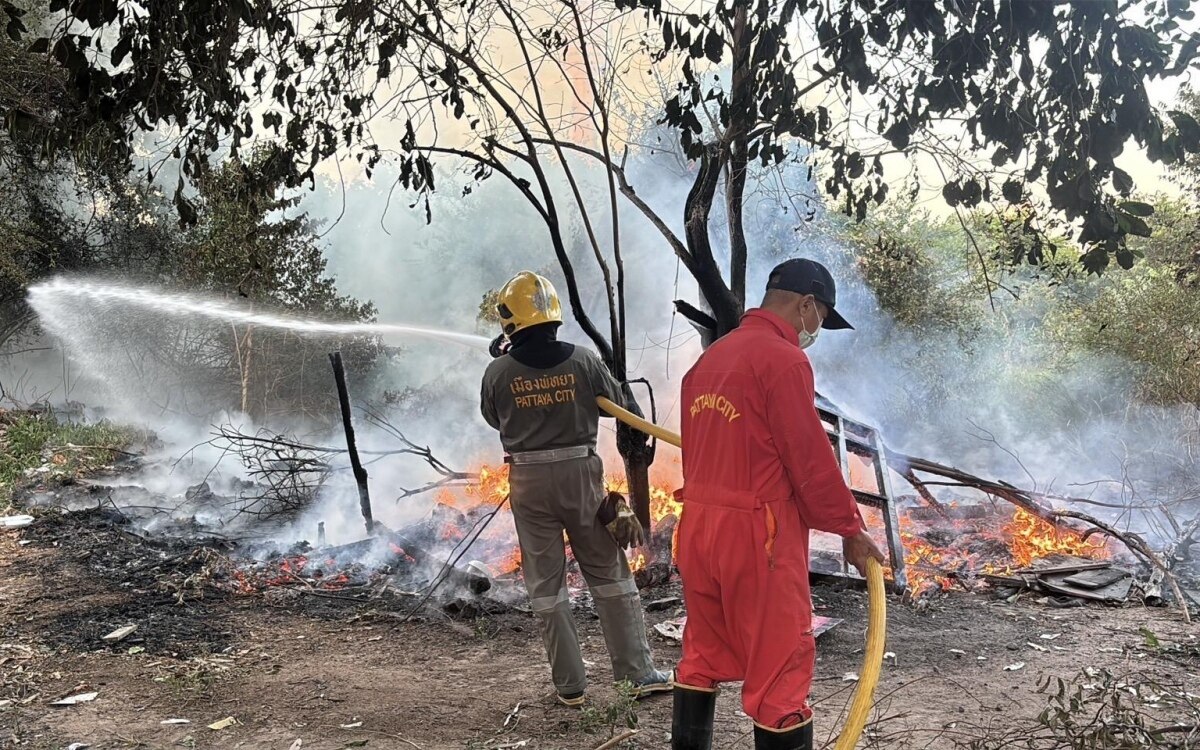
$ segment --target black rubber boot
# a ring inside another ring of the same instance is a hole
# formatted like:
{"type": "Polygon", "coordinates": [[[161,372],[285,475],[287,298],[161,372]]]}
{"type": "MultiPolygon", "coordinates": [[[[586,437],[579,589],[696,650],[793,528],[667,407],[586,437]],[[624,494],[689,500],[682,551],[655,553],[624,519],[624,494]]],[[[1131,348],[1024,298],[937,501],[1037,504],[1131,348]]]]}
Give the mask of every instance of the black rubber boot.
{"type": "Polygon", "coordinates": [[[671,750],[711,750],[713,733],[713,725],[717,692],[691,689],[676,683],[674,695],[671,750]]]}
{"type": "Polygon", "coordinates": [[[803,725],[786,731],[772,731],[756,725],[754,729],[755,750],[812,750],[813,744],[813,730],[812,721],[803,725]]]}

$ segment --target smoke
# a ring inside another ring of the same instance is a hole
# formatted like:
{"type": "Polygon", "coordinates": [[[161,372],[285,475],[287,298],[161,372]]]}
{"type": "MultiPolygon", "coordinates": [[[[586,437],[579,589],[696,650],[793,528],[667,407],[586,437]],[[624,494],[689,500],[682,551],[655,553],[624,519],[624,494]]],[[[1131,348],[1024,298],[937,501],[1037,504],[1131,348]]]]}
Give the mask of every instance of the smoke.
{"type": "MultiPolygon", "coordinates": [[[[826,263],[839,282],[838,307],[857,329],[853,331],[823,331],[817,344],[809,350],[817,375],[817,388],[854,418],[879,427],[889,448],[955,465],[970,472],[1046,492],[1128,504],[1175,500],[1195,487],[1200,470],[1190,452],[1197,416],[1193,406],[1159,407],[1136,401],[1137,367],[1114,356],[1084,351],[1065,351],[1048,330],[1046,320],[1058,310],[1069,309],[1096,279],[1077,279],[1074,288],[1053,287],[1020,273],[1004,281],[1021,289],[1019,297],[996,295],[993,305],[982,292],[969,303],[979,321],[967,331],[931,319],[910,327],[899,323],[884,311],[861,275],[855,251],[829,226],[805,244],[805,253],[826,263]]],[[[957,258],[938,258],[940,274],[949,281],[967,276],[968,239],[957,258]]],[[[1136,514],[1124,519],[1143,530],[1146,519],[1136,514]]],[[[940,306],[935,298],[929,308],[935,317],[940,306]]]]}
{"type": "MultiPolygon", "coordinates": [[[[863,278],[852,246],[845,241],[839,223],[816,206],[816,220],[806,222],[793,204],[780,200],[780,183],[793,195],[818,194],[802,166],[795,165],[780,174],[762,175],[749,192],[746,224],[751,253],[747,281],[749,304],[755,303],[773,266],[790,256],[805,255],[826,262],[840,282],[840,309],[857,325],[854,332],[825,332],[812,350],[818,389],[856,419],[878,426],[889,446],[1023,486],[1072,495],[1128,493],[1132,488],[1097,480],[1125,480],[1152,497],[1194,485],[1197,469],[1180,437],[1194,431],[1195,409],[1151,407],[1135,400],[1136,368],[1105,354],[1060,351],[1044,325],[1052,310],[1070,305],[1094,280],[1079,280],[1075,289],[1056,288],[1020,275],[1005,281],[1023,288],[1019,299],[998,295],[993,306],[982,292],[972,302],[982,323],[967,334],[950,326],[902,326],[883,310],[863,278]]],[[[692,330],[671,312],[671,299],[698,301],[695,286],[678,265],[658,231],[626,203],[621,202],[622,246],[626,264],[631,377],[646,377],[655,385],[662,423],[676,426],[679,379],[700,351],[692,330]]],[[[468,211],[471,222],[443,222],[441,232],[464,234],[452,243],[464,272],[456,281],[472,287],[447,297],[469,299],[454,327],[472,322],[478,297],[522,267],[553,264],[539,220],[506,184],[489,183],[459,204],[453,189],[443,193],[448,211],[468,211]],[[515,216],[522,216],[524,242],[487,246],[491,252],[471,255],[473,233],[509,232],[515,216]],[[537,252],[524,255],[533,242],[537,252]]],[[[684,200],[694,177],[671,153],[642,151],[631,157],[627,170],[638,192],[681,237],[684,200]]],[[[594,320],[605,322],[599,274],[576,222],[573,250],[581,287],[594,293],[583,301],[594,320]]],[[[969,241],[964,235],[958,258],[940,258],[947,279],[968,276],[969,241]]],[[[584,170],[590,206],[602,206],[606,198],[601,175],[584,170]]],[[[720,232],[722,201],[715,207],[713,243],[724,265],[728,243],[720,232]]],[[[599,211],[601,244],[609,247],[606,215],[599,211]]],[[[565,333],[578,342],[587,340],[570,324],[565,333]]],[[[440,203],[434,205],[434,224],[438,224],[440,203]]],[[[464,386],[474,387],[473,372],[464,386]]],[[[473,390],[463,400],[473,404],[473,390]]]]}
{"type": "MultiPolygon", "coordinates": [[[[777,197],[781,181],[794,193],[817,193],[800,167],[751,183],[746,224],[750,247],[747,302],[754,305],[774,264],[801,254],[827,263],[839,282],[839,308],[857,330],[823,333],[811,352],[819,390],[856,419],[880,427],[889,446],[1026,486],[1084,495],[1074,484],[1120,476],[1128,463],[1149,488],[1195,472],[1170,442],[1186,424],[1182,410],[1153,410],[1130,402],[1131,376],[1093,356],[1066,357],[1052,350],[1039,325],[1052,301],[1042,294],[1002,302],[981,333],[966,341],[950,330],[909,329],[887,316],[860,275],[854,254],[826,215],[809,222],[777,197]],[[1149,450],[1162,460],[1145,461],[1149,450]]],[[[376,304],[381,322],[488,336],[496,333],[476,322],[481,300],[521,269],[547,272],[565,298],[566,291],[543,220],[512,186],[497,177],[479,184],[457,172],[441,173],[439,192],[430,198],[431,223],[411,196],[389,189],[392,176],[382,169],[371,182],[319,183],[300,208],[326,224],[329,266],[341,292],[376,304]]],[[[151,425],[175,453],[210,439],[215,420],[228,420],[251,432],[256,426],[245,415],[221,414],[200,371],[175,368],[160,354],[182,335],[158,312],[146,318],[116,304],[102,307],[60,300],[61,308],[43,312],[43,323],[66,349],[73,369],[89,380],[88,398],[102,398],[110,416],[151,425]],[[163,399],[182,392],[185,403],[163,399]]],[[[400,351],[359,376],[353,396],[358,403],[386,404],[395,425],[455,469],[499,462],[499,439],[478,414],[478,387],[488,355],[452,344],[413,338],[399,340],[400,351]]],[[[660,423],[678,426],[678,381],[700,352],[696,333],[671,310],[672,299],[698,300],[695,286],[656,228],[623,198],[620,202],[630,378],[647,378],[654,389],[660,423]]],[[[432,495],[396,500],[401,491],[438,478],[417,458],[382,459],[369,465],[376,518],[397,529],[429,515],[432,495]]],[[[641,151],[631,154],[627,167],[631,183],[681,237],[683,206],[694,175],[671,153],[641,151]]],[[[363,532],[355,486],[345,465],[338,465],[314,507],[278,534],[311,539],[321,521],[331,544],[359,538],[363,532]]],[[[580,218],[567,202],[560,205],[585,311],[606,335],[609,323],[602,279],[580,218]]],[[[141,480],[169,495],[213,475],[230,484],[246,479],[238,463],[205,448],[161,476],[141,480]]],[[[580,162],[575,166],[601,247],[612,262],[607,183],[600,171],[580,162]]],[[[340,446],[344,439],[335,425],[294,415],[274,415],[270,425],[323,445],[340,446]]],[[[359,414],[359,438],[366,451],[395,448],[388,435],[365,424],[359,414]]],[[[570,315],[561,335],[584,346],[590,342],[570,315]]],[[[613,460],[611,431],[604,431],[602,451],[613,460]]],[[[721,254],[728,242],[714,229],[714,247],[721,254]]],[[[661,448],[659,465],[671,466],[670,448],[661,448]]],[[[511,535],[511,519],[499,519],[496,528],[511,535]]],[[[714,226],[722,224],[718,199],[714,226]]],[[[556,195],[570,201],[564,184],[556,195]]]]}
{"type": "MultiPolygon", "coordinates": [[[[431,198],[432,223],[426,224],[424,210],[408,208],[409,200],[379,188],[389,182],[385,173],[372,183],[340,184],[327,184],[304,200],[303,208],[314,216],[337,221],[328,230],[330,269],[342,292],[374,301],[383,321],[416,321],[457,331],[478,331],[490,336],[500,332],[477,322],[481,300],[521,269],[548,274],[568,307],[566,287],[543,220],[512,185],[496,177],[477,185],[457,173],[440,174],[440,191],[431,198]]],[[[647,378],[655,391],[661,419],[671,424],[679,377],[699,351],[694,332],[671,312],[679,276],[678,294],[694,298],[694,286],[652,225],[622,198],[620,213],[630,379],[647,378]]],[[[439,446],[450,455],[498,457],[498,439],[478,414],[479,384],[485,362],[453,356],[443,348],[411,347],[373,379],[373,399],[399,387],[418,391],[403,413],[414,435],[439,446]]],[[[609,317],[602,276],[565,182],[558,192],[568,245],[586,314],[607,338],[609,317]]],[[[665,176],[658,163],[673,157],[662,155],[631,160],[630,174],[665,209],[664,217],[682,217],[683,200],[690,185],[685,176],[665,176]]],[[[574,163],[601,247],[605,248],[614,282],[618,271],[613,260],[607,190],[601,171],[574,163]]],[[[560,337],[590,347],[591,343],[569,311],[560,337]]],[[[634,389],[645,403],[645,391],[634,389]]]]}

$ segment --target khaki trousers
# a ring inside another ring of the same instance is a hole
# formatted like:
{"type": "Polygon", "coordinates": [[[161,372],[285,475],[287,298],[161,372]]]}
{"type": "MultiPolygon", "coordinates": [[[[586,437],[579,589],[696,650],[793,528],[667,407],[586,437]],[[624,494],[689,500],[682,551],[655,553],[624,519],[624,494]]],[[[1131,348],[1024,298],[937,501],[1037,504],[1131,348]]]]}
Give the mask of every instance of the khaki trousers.
{"type": "Polygon", "coordinates": [[[637,682],[648,678],[655,672],[647,640],[639,594],[623,551],[596,517],[603,493],[603,463],[598,456],[544,464],[510,466],[510,498],[521,550],[524,579],[533,612],[538,616],[556,690],[564,695],[582,692],[586,686],[586,675],[566,583],[566,559],[563,532],[567,534],[575,558],[591,591],[611,660],[614,679],[637,682]]]}

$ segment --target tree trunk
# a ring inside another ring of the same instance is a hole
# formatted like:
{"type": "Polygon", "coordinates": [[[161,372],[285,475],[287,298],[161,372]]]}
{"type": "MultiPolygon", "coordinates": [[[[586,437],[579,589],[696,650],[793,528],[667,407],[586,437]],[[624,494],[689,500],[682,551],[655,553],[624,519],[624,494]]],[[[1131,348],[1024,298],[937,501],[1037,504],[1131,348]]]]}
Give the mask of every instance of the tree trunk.
{"type": "Polygon", "coordinates": [[[240,412],[249,415],[251,410],[250,394],[253,341],[253,326],[247,326],[244,336],[239,336],[235,326],[233,329],[235,348],[238,359],[240,394],[240,412]]]}
{"type": "Polygon", "coordinates": [[[348,452],[360,499],[360,508],[368,535],[373,534],[373,515],[369,492],[367,472],[360,462],[353,424],[351,407],[342,359],[341,351],[328,354],[333,369],[348,452]]]}
{"type": "Polygon", "coordinates": [[[749,30],[747,4],[743,2],[736,11],[732,33],[733,54],[730,127],[725,135],[727,157],[726,196],[726,209],[730,248],[730,290],[743,310],[747,299],[745,289],[748,249],[743,223],[744,196],[747,178],[748,160],[748,132],[753,124],[755,79],[750,63],[752,34],[749,30]]]}
{"type": "Polygon", "coordinates": [[[647,540],[650,539],[651,525],[649,468],[653,460],[653,453],[644,434],[623,424],[617,424],[617,442],[618,450],[623,459],[628,486],[630,506],[641,523],[647,540]]]}
{"type": "MultiPolygon", "coordinates": [[[[712,319],[712,325],[697,320],[697,316],[688,316],[690,321],[699,328],[705,345],[737,328],[745,308],[748,247],[743,222],[744,203],[748,165],[748,137],[754,123],[757,82],[752,71],[752,51],[757,32],[751,25],[746,4],[737,6],[730,31],[733,54],[729,126],[718,142],[709,145],[701,159],[697,176],[685,204],[685,231],[688,250],[694,261],[694,267],[688,267],[698,285],[701,297],[712,319]],[[709,233],[712,207],[723,170],[725,170],[726,221],[730,245],[729,283],[723,278],[722,271],[714,256],[709,233]]],[[[767,19],[759,17],[760,26],[767,19]]]]}
{"type": "Polygon", "coordinates": [[[685,229],[688,247],[696,263],[695,277],[702,297],[708,305],[717,324],[716,335],[721,336],[737,327],[742,311],[742,304],[733,293],[723,278],[721,269],[714,256],[709,235],[711,210],[724,164],[724,158],[719,147],[711,146],[701,160],[696,180],[687,197],[685,205],[685,229]]]}

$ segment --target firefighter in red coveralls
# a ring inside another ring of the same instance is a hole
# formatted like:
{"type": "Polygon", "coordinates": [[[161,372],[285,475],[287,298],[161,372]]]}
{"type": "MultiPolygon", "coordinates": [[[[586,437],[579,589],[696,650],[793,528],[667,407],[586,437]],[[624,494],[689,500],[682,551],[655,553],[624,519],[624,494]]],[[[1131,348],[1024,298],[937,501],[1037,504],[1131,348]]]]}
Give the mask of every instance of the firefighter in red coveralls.
{"type": "Polygon", "coordinates": [[[815,654],[808,572],[809,532],[813,529],[842,535],[844,558],[864,574],[868,558],[885,559],[867,532],[816,410],[813,370],[803,349],[814,343],[820,330],[852,328],[835,309],[835,283],[825,266],[808,259],[792,259],[773,269],[761,307],[747,312],[738,328],[709,347],[682,381],[683,512],[679,527],[678,562],[688,614],[681,660],[676,671],[672,750],[709,750],[718,684],[743,681],[743,709],[754,722],[755,749],[761,750],[809,750],[812,746],[812,712],[808,704],[815,654]]]}

